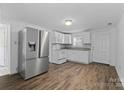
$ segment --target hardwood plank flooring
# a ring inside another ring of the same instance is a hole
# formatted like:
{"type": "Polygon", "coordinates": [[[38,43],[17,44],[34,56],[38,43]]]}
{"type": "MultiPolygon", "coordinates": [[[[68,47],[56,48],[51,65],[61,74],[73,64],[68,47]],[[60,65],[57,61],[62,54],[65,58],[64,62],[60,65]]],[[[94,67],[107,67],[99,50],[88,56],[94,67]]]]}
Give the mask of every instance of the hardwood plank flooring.
{"type": "Polygon", "coordinates": [[[60,65],[52,64],[49,65],[49,70],[48,72],[41,75],[35,77],[31,79],[27,80],[26,81],[21,78],[19,74],[4,76],[0,77],[0,89],[5,90],[10,90],[8,89],[15,90],[28,90],[32,89],[41,90],[54,90],[52,89],[61,90],[67,90],[90,89],[106,90],[110,89],[114,90],[119,89],[123,89],[122,85],[118,77],[117,73],[115,69],[115,67],[107,65],[95,63],[87,64],[81,64],[69,62],[65,63],[60,65]]]}

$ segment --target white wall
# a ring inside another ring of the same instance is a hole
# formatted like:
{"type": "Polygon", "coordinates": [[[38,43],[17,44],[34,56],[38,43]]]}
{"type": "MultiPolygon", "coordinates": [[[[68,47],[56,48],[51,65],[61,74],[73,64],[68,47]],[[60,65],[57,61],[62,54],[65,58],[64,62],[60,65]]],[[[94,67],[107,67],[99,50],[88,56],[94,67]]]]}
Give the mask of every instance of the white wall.
{"type": "MultiPolygon", "coordinates": [[[[92,30],[91,33],[91,39],[92,39],[92,34],[99,32],[104,32],[104,31],[108,32],[109,35],[110,33],[110,49],[109,54],[110,52],[110,58],[109,56],[110,60],[110,63],[109,61],[110,65],[115,66],[116,60],[117,60],[116,57],[116,41],[117,43],[116,38],[117,29],[114,27],[109,27],[107,28],[100,29],[92,30]]],[[[92,40],[91,40],[91,41],[92,41],[92,40]]]]}
{"type": "Polygon", "coordinates": [[[110,55],[110,60],[112,65],[115,66],[116,66],[117,58],[117,28],[115,27],[110,30],[111,31],[110,40],[110,52],[111,50],[110,55]]]}
{"type": "Polygon", "coordinates": [[[117,36],[117,42],[118,40],[117,45],[117,59],[116,68],[119,76],[124,87],[124,13],[117,27],[118,31],[117,36]]]}

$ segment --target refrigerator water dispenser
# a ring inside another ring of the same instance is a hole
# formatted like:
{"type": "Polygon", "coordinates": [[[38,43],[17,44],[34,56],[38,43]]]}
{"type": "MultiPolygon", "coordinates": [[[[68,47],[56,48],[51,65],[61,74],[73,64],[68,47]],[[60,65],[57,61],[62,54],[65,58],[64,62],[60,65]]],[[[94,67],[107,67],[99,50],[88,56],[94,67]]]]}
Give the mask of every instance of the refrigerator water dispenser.
{"type": "Polygon", "coordinates": [[[28,45],[31,52],[36,51],[36,42],[28,42],[28,45]]]}

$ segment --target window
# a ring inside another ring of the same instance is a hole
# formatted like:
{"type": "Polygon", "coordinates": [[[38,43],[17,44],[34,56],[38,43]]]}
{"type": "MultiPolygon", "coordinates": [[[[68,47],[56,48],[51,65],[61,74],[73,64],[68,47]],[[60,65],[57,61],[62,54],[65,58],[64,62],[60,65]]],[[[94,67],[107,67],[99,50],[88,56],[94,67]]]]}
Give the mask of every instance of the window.
{"type": "Polygon", "coordinates": [[[76,47],[83,47],[83,37],[79,36],[75,36],[77,37],[73,37],[73,46],[76,47]]]}

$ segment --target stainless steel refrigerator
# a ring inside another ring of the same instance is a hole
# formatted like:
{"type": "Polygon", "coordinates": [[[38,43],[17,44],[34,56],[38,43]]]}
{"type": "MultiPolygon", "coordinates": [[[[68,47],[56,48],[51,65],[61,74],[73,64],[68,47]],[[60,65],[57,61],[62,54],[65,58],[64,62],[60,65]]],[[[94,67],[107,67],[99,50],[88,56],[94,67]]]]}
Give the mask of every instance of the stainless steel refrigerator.
{"type": "Polygon", "coordinates": [[[48,39],[49,35],[48,32],[43,30],[39,30],[34,28],[29,27],[25,27],[22,31],[19,32],[19,63],[18,68],[19,66],[19,72],[24,79],[28,79],[35,76],[48,71],[49,57],[49,37],[48,39]]]}

